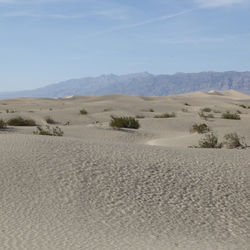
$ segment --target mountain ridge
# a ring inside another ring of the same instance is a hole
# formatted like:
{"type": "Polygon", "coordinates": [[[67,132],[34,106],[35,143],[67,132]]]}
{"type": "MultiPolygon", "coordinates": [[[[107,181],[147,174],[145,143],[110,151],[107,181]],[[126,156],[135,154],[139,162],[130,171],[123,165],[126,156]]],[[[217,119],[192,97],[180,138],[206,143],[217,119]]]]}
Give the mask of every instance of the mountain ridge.
{"type": "Polygon", "coordinates": [[[207,72],[193,73],[185,73],[179,72],[172,75],[166,74],[162,74],[156,75],[145,72],[121,75],[109,74],[96,77],[88,77],[73,79],[52,84],[37,89],[11,92],[0,92],[0,99],[5,99],[19,97],[46,97],[53,98],[77,95],[88,95],[90,96],[110,94],[121,94],[147,96],[164,96],[174,94],[181,94],[198,91],[211,91],[209,90],[220,91],[234,89],[234,90],[248,94],[250,94],[250,71],[240,72],[233,71],[221,72],[205,71],[207,72]]]}

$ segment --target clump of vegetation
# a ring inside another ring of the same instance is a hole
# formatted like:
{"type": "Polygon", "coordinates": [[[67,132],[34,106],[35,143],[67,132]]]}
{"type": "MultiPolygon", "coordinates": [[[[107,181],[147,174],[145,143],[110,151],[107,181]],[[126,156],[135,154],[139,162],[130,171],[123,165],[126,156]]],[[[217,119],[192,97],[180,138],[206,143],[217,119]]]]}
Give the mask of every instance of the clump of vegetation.
{"type": "Polygon", "coordinates": [[[211,108],[207,107],[206,107],[201,110],[204,112],[211,112],[213,110],[211,108]]]}
{"type": "Polygon", "coordinates": [[[250,109],[250,106],[247,106],[243,104],[241,104],[237,105],[245,109],[250,109]]]}
{"type": "Polygon", "coordinates": [[[205,134],[205,135],[199,142],[199,146],[197,147],[204,148],[222,148],[223,144],[218,142],[218,137],[212,132],[205,134]]]}
{"type": "Polygon", "coordinates": [[[112,110],[111,108],[106,108],[102,111],[104,112],[108,112],[112,110]]]}
{"type": "Polygon", "coordinates": [[[80,114],[83,115],[84,115],[88,114],[87,110],[83,108],[83,109],[80,110],[80,114]]]}
{"type": "Polygon", "coordinates": [[[5,121],[1,119],[0,120],[0,129],[6,129],[7,127],[7,125],[5,121]]]}
{"type": "Polygon", "coordinates": [[[182,108],[182,112],[188,112],[188,109],[182,108]]]}
{"type": "Polygon", "coordinates": [[[193,124],[191,129],[190,132],[192,133],[196,132],[200,134],[206,133],[210,131],[210,128],[206,125],[208,124],[203,123],[199,124],[195,123],[196,124],[193,124]]]}
{"type": "Polygon", "coordinates": [[[146,117],[143,115],[136,115],[137,120],[138,119],[142,119],[146,117]]]}
{"type": "Polygon", "coordinates": [[[140,126],[139,121],[137,120],[133,117],[119,117],[111,116],[110,127],[118,129],[123,128],[138,129],[140,126]]]}
{"type": "Polygon", "coordinates": [[[239,106],[245,109],[247,108],[247,106],[243,104],[240,104],[239,106]]]}
{"type": "Polygon", "coordinates": [[[202,111],[198,113],[199,116],[205,120],[208,120],[208,118],[214,118],[214,115],[212,114],[207,114],[209,115],[203,113],[205,112],[202,111]]]}
{"type": "Polygon", "coordinates": [[[55,121],[53,121],[55,120],[50,117],[46,117],[45,119],[48,124],[54,124],[58,123],[55,121]]]}
{"type": "Polygon", "coordinates": [[[246,148],[247,146],[246,141],[245,143],[245,139],[244,137],[240,137],[237,133],[229,133],[224,136],[225,141],[224,144],[226,147],[231,149],[236,148],[246,148]]]}
{"type": "Polygon", "coordinates": [[[36,126],[36,122],[32,119],[25,119],[21,117],[17,117],[15,118],[11,118],[11,119],[7,121],[7,124],[10,126],[36,126]]]}
{"type": "Polygon", "coordinates": [[[47,125],[45,129],[40,126],[38,126],[36,131],[33,132],[33,134],[39,135],[54,136],[63,136],[64,134],[64,133],[58,126],[51,128],[51,127],[47,125]]]}
{"type": "Polygon", "coordinates": [[[13,110],[6,109],[6,113],[15,113],[17,111],[13,110]]]}
{"type": "Polygon", "coordinates": [[[223,119],[227,119],[240,120],[241,119],[239,114],[235,113],[232,113],[228,111],[224,113],[223,113],[221,117],[223,119]]]}
{"type": "Polygon", "coordinates": [[[185,106],[192,106],[188,103],[184,103],[185,106]]]}
{"type": "Polygon", "coordinates": [[[173,111],[172,113],[166,113],[159,115],[155,115],[154,118],[171,118],[176,117],[176,115],[173,111]]]}

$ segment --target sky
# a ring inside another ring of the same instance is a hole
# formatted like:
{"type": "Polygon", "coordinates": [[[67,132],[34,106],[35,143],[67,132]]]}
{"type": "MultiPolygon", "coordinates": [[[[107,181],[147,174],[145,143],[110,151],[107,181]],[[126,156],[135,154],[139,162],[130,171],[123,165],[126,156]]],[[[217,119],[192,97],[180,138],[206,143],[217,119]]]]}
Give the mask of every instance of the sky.
{"type": "Polygon", "coordinates": [[[250,0],[104,0],[0,0],[0,92],[27,89],[32,89],[69,79],[113,73],[118,75],[145,71],[155,74],[173,74],[177,72],[226,71],[232,70],[239,71],[250,71],[250,0]]]}

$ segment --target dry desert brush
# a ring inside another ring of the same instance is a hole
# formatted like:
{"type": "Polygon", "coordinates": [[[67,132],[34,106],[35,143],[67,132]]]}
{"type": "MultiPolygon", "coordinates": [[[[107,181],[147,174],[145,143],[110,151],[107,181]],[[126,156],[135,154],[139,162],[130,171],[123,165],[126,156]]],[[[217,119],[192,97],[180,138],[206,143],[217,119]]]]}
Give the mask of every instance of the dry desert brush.
{"type": "Polygon", "coordinates": [[[212,132],[205,134],[203,138],[199,141],[199,146],[197,147],[202,148],[222,148],[223,144],[218,142],[218,138],[217,135],[216,135],[212,132]]]}
{"type": "Polygon", "coordinates": [[[166,113],[159,115],[155,115],[154,118],[171,118],[176,117],[176,115],[173,111],[172,113],[166,113]]]}
{"type": "Polygon", "coordinates": [[[82,109],[79,111],[81,115],[85,115],[88,114],[87,110],[83,108],[84,109],[82,109]]]}
{"type": "Polygon", "coordinates": [[[45,129],[40,126],[38,126],[36,131],[33,132],[33,134],[39,135],[54,136],[63,136],[64,134],[64,133],[58,126],[51,128],[51,127],[47,125],[45,129]]]}
{"type": "Polygon", "coordinates": [[[208,120],[210,118],[214,118],[214,116],[211,112],[211,114],[205,114],[202,109],[201,112],[198,113],[199,116],[205,120],[208,120]]]}
{"type": "Polygon", "coordinates": [[[113,128],[118,129],[122,128],[139,129],[140,125],[138,120],[137,120],[133,117],[121,117],[111,116],[110,126],[113,128]]]}
{"type": "Polygon", "coordinates": [[[201,110],[204,112],[211,112],[213,110],[211,108],[207,107],[206,107],[201,110]]]}
{"type": "Polygon", "coordinates": [[[12,118],[7,121],[7,124],[10,126],[36,126],[36,122],[32,119],[25,119],[21,117],[14,117],[16,118],[12,118]]]}
{"type": "Polygon", "coordinates": [[[5,121],[1,119],[0,120],[0,129],[6,129],[7,127],[7,125],[5,121]]]}
{"type": "Polygon", "coordinates": [[[49,117],[45,117],[45,119],[48,125],[49,124],[56,124],[57,122],[52,118],[48,116],[49,117]]]}
{"type": "Polygon", "coordinates": [[[191,133],[195,133],[196,132],[200,134],[206,133],[210,131],[210,128],[206,125],[208,124],[202,123],[200,124],[196,123],[194,124],[193,124],[191,129],[190,130],[191,133]]]}
{"type": "Polygon", "coordinates": [[[223,143],[226,147],[230,149],[237,148],[246,148],[247,146],[246,141],[245,143],[245,138],[240,136],[236,133],[229,133],[224,136],[225,142],[223,143]]]}
{"type": "Polygon", "coordinates": [[[229,111],[226,111],[226,112],[222,114],[221,118],[223,119],[227,119],[240,120],[241,119],[239,114],[237,113],[233,113],[229,111]]]}

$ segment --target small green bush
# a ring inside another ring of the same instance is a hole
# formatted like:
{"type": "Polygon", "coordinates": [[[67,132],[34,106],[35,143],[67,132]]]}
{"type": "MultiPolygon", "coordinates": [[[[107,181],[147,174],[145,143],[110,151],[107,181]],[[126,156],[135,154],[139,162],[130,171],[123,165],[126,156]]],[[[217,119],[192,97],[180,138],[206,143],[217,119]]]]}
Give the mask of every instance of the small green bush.
{"type": "Polygon", "coordinates": [[[84,108],[80,110],[80,114],[83,115],[89,114],[88,113],[86,110],[86,108],[85,110],[84,108]]]}
{"type": "Polygon", "coordinates": [[[247,108],[245,105],[242,104],[240,105],[239,106],[245,109],[247,108]]]}
{"type": "Polygon", "coordinates": [[[202,148],[222,148],[222,143],[220,143],[218,142],[218,138],[213,132],[209,132],[211,133],[205,134],[205,135],[199,142],[199,147],[202,148]]]}
{"type": "Polygon", "coordinates": [[[10,126],[36,126],[36,122],[32,119],[25,119],[21,117],[15,117],[17,118],[13,118],[7,121],[7,124],[10,126]]]}
{"type": "Polygon", "coordinates": [[[138,129],[140,127],[139,123],[138,119],[137,121],[134,117],[119,117],[111,116],[110,126],[114,128],[120,129],[121,128],[125,128],[138,129]]]}
{"type": "Polygon", "coordinates": [[[37,127],[37,130],[32,133],[38,135],[54,136],[63,136],[64,134],[64,133],[58,126],[51,128],[51,127],[47,125],[46,128],[47,129],[44,129],[40,126],[37,127]]]}
{"type": "Polygon", "coordinates": [[[7,127],[7,125],[5,121],[1,119],[0,120],[0,129],[6,129],[7,127]]]}
{"type": "Polygon", "coordinates": [[[247,146],[245,142],[245,138],[244,137],[240,137],[237,133],[229,133],[224,136],[225,141],[224,144],[226,147],[231,149],[236,148],[246,148],[247,146]]]}
{"type": "Polygon", "coordinates": [[[239,114],[235,113],[232,113],[228,111],[224,113],[223,113],[221,117],[223,119],[227,119],[240,120],[241,119],[239,114]]]}
{"type": "Polygon", "coordinates": [[[154,118],[171,118],[176,117],[176,115],[173,111],[172,113],[166,113],[159,115],[155,115],[154,118]]]}
{"type": "Polygon", "coordinates": [[[45,119],[48,124],[56,124],[56,122],[54,121],[55,120],[50,117],[46,117],[45,119]]]}
{"type": "Polygon", "coordinates": [[[200,134],[206,133],[210,131],[210,128],[204,123],[200,124],[194,123],[196,124],[193,124],[191,129],[190,132],[192,133],[196,132],[200,134]]]}
{"type": "Polygon", "coordinates": [[[104,112],[108,112],[112,110],[111,108],[106,108],[102,111],[104,112]]]}
{"type": "Polygon", "coordinates": [[[211,108],[207,107],[205,108],[203,108],[202,111],[205,112],[211,112],[213,110],[211,108]]]}

